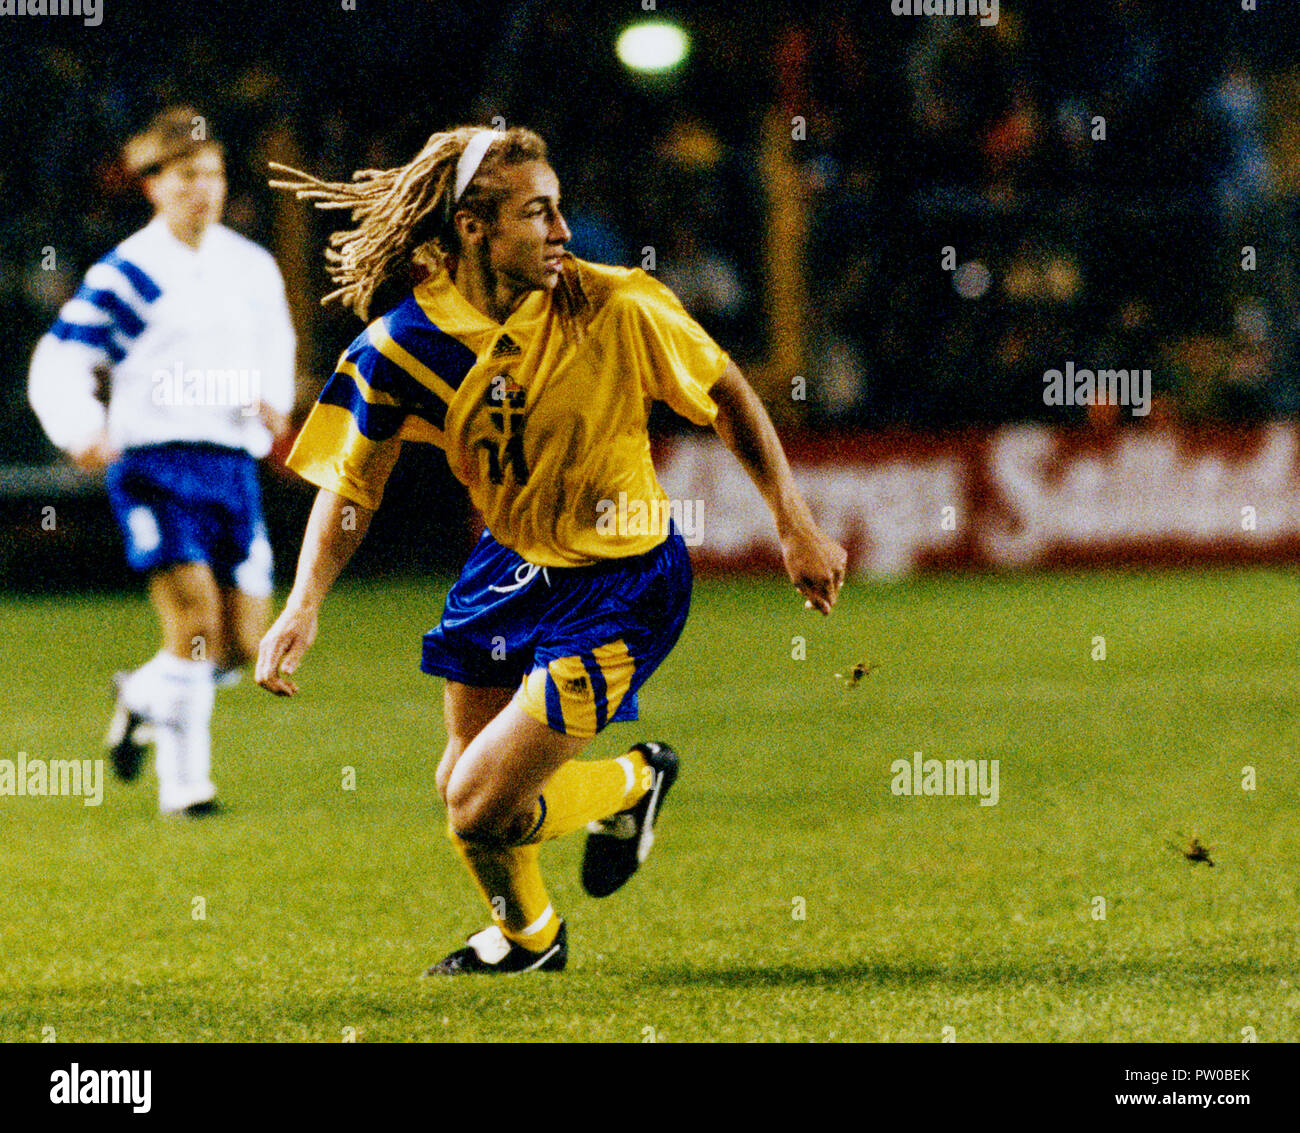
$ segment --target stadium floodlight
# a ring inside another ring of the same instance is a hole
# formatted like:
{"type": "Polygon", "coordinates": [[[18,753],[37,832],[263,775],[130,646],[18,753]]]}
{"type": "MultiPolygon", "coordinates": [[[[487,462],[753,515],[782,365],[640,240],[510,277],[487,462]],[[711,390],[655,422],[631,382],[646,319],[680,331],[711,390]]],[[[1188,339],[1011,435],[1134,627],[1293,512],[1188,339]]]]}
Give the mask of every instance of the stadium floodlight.
{"type": "Polygon", "coordinates": [[[618,36],[615,46],[617,56],[626,67],[635,72],[652,75],[662,75],[680,66],[690,50],[690,37],[682,28],[668,21],[656,19],[640,21],[625,28],[618,36]]]}

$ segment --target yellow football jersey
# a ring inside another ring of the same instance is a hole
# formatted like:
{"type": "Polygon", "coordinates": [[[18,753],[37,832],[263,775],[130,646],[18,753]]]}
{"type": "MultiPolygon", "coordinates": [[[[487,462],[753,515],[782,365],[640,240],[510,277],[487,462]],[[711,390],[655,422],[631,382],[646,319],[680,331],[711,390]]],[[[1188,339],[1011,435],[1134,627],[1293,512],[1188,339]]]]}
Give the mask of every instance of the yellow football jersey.
{"type": "Polygon", "coordinates": [[[404,439],[438,444],[496,540],[540,566],[575,566],[648,552],[666,537],[667,498],[653,471],[647,426],[651,403],[657,399],[698,425],[711,425],[718,409],[709,393],[730,359],[661,283],[643,271],[587,263],[565,254],[565,275],[587,300],[579,315],[581,337],[565,333],[563,315],[551,291],[532,291],[502,325],[477,310],[460,294],[445,271],[419,285],[406,300],[369,326],[346,350],[298,436],[287,464],[306,479],[371,509],[377,506],[404,439]],[[610,522],[614,507],[621,509],[620,522],[610,522]]]}

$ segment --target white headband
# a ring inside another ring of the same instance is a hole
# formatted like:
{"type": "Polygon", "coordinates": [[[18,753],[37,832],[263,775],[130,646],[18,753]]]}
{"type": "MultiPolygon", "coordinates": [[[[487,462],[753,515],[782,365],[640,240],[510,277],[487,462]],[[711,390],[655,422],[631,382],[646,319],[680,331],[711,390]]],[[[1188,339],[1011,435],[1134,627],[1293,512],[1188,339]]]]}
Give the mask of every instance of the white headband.
{"type": "Polygon", "coordinates": [[[487,150],[496,139],[501,136],[501,131],[485,128],[479,130],[468,143],[459,158],[457,165],[453,201],[458,202],[470,182],[473,178],[487,150]]]}

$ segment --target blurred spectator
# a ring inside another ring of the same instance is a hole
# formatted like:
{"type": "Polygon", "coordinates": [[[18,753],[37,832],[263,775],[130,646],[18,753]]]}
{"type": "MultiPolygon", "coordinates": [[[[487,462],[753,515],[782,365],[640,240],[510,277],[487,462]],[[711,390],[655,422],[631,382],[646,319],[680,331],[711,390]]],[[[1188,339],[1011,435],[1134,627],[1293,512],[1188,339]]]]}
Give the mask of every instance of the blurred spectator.
{"type": "MultiPolygon", "coordinates": [[[[560,6],[525,0],[490,16],[466,0],[377,11],[311,16],[285,5],[232,0],[228,18],[201,27],[124,7],[101,35],[79,35],[62,21],[32,23],[0,53],[0,92],[24,113],[0,116],[0,283],[15,347],[0,366],[0,462],[49,457],[20,394],[30,347],[91,260],[142,221],[111,158],[122,138],[164,101],[180,96],[208,105],[243,163],[232,170],[228,223],[265,243],[280,231],[264,164],[286,149],[325,179],[404,159],[435,127],[501,116],[538,127],[551,144],[576,255],[635,266],[653,249],[655,272],[742,363],[762,360],[766,301],[766,189],[758,180],[759,123],[770,105],[804,126],[793,152],[806,186],[809,401],[798,404],[816,422],[939,428],[1041,417],[1041,373],[1066,357],[1143,354],[1165,358],[1166,392],[1193,416],[1300,412],[1300,75],[1296,34],[1206,0],[1173,11],[1158,0],[1104,0],[1082,7],[1066,0],[1003,0],[997,26],[959,18],[894,18],[860,3],[760,4],[742,19],[684,0],[677,14],[696,36],[688,66],[677,79],[638,80],[619,65],[609,47],[628,15],[588,0],[560,6]],[[989,280],[978,294],[954,286],[955,267],[978,264],[989,280]],[[1257,275],[1239,268],[1244,245],[1258,249],[1257,275]]],[[[358,328],[354,319],[317,307],[326,285],[319,252],[338,217],[307,215],[295,288],[307,395],[358,328]]]]}

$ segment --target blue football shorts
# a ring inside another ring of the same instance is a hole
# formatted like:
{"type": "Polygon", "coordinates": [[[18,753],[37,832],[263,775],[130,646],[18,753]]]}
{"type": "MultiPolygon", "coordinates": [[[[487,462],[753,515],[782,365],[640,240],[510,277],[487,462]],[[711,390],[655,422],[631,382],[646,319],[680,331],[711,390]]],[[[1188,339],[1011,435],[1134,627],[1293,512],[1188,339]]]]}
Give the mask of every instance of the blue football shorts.
{"type": "Polygon", "coordinates": [[[130,448],[107,471],[107,488],[112,509],[125,538],[128,562],[136,571],[149,572],[184,563],[207,563],[219,584],[256,597],[270,596],[272,586],[272,555],[262,514],[257,462],[245,451],[210,443],[170,443],[130,448]]]}
{"type": "Polygon", "coordinates": [[[560,733],[590,739],[611,722],[638,719],[637,692],[678,641],[688,613],[692,581],[689,555],[675,524],[664,541],[650,552],[582,567],[544,568],[531,564],[484,532],[448,595],[441,623],[424,635],[421,671],[473,686],[516,688],[515,699],[527,713],[560,733]]]}

